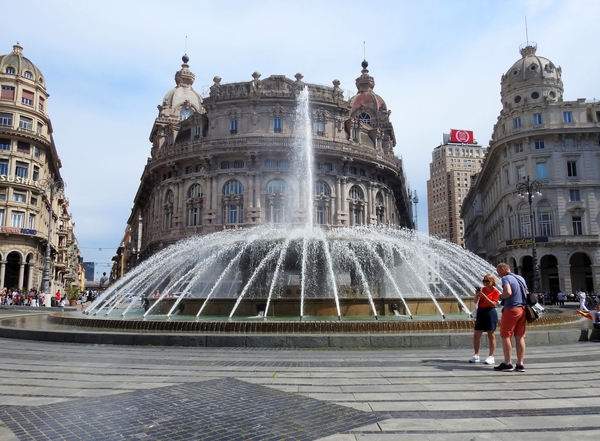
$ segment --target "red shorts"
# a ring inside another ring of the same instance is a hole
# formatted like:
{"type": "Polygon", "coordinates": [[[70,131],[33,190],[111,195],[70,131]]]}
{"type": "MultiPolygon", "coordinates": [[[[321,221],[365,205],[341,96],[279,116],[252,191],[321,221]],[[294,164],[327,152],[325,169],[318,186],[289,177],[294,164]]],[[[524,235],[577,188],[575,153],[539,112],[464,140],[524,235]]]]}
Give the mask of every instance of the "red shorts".
{"type": "Polygon", "coordinates": [[[500,336],[504,338],[511,338],[512,336],[521,337],[525,336],[526,324],[525,307],[516,307],[514,308],[504,308],[502,312],[500,331],[500,336]]]}

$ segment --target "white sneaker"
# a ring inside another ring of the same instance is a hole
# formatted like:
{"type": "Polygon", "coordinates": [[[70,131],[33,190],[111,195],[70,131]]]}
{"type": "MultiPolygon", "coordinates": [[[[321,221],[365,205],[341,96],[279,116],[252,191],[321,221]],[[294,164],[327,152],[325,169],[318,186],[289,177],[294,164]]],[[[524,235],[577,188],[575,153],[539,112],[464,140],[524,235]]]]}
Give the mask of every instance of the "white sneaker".
{"type": "Polygon", "coordinates": [[[487,365],[491,365],[495,364],[495,360],[493,356],[488,356],[485,360],[484,364],[485,363],[487,365]]]}
{"type": "Polygon", "coordinates": [[[480,361],[480,359],[478,355],[476,355],[472,356],[469,360],[469,363],[479,363],[480,361]]]}

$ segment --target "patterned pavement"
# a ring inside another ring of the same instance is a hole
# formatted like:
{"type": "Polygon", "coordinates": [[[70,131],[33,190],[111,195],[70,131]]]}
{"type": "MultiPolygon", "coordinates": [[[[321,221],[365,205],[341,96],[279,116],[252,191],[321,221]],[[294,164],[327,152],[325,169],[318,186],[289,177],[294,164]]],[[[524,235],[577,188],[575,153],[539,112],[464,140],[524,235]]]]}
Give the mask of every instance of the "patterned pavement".
{"type": "Polygon", "coordinates": [[[405,350],[316,350],[225,348],[195,348],[85,345],[0,339],[0,353],[0,441],[56,440],[240,440],[383,441],[399,440],[597,440],[600,433],[597,418],[600,408],[600,345],[591,341],[559,346],[541,346],[528,348],[525,373],[494,372],[490,366],[466,363],[471,354],[469,349],[405,350]]]}

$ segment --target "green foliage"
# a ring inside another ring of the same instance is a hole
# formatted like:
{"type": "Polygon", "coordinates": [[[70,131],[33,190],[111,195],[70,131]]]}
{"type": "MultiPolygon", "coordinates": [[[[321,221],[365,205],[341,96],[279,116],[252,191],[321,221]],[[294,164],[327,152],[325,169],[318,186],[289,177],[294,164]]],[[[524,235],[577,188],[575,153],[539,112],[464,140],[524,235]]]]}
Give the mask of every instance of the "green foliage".
{"type": "Polygon", "coordinates": [[[70,300],[79,300],[80,292],[78,287],[68,287],[70,288],[66,288],[65,293],[67,299],[70,300]]]}

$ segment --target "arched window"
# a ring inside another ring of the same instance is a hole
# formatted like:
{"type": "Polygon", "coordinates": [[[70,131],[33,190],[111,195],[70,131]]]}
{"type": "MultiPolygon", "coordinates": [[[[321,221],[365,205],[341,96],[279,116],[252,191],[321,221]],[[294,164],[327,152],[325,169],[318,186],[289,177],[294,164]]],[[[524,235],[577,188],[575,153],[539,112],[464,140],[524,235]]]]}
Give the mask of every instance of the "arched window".
{"type": "Polygon", "coordinates": [[[538,222],[539,228],[538,235],[543,236],[553,236],[553,228],[552,207],[548,201],[542,201],[537,204],[538,222]]]}
{"type": "Polygon", "coordinates": [[[174,195],[173,191],[168,189],[165,195],[164,202],[164,229],[168,229],[172,228],[172,219],[174,199],[174,195]]]}
{"type": "Polygon", "coordinates": [[[199,184],[193,184],[188,191],[188,199],[187,203],[188,207],[188,226],[197,226],[202,224],[203,193],[202,188],[199,184]]]}
{"type": "Polygon", "coordinates": [[[375,205],[377,220],[378,224],[384,224],[385,220],[384,221],[385,211],[384,202],[384,198],[380,190],[376,195],[375,201],[375,205]]]}
{"type": "Polygon", "coordinates": [[[352,225],[360,225],[366,223],[364,218],[365,214],[364,209],[365,204],[364,199],[364,194],[361,188],[355,185],[350,188],[349,195],[350,199],[351,199],[349,207],[350,207],[352,225]]]}
{"type": "Polygon", "coordinates": [[[289,220],[289,216],[287,206],[287,186],[284,180],[278,179],[270,180],[266,187],[266,204],[267,208],[266,213],[266,222],[281,223],[289,220]]]}
{"type": "Polygon", "coordinates": [[[331,223],[331,190],[328,184],[322,181],[317,181],[314,185],[314,189],[315,219],[316,223],[322,225],[331,223]]]}
{"type": "Polygon", "coordinates": [[[185,108],[181,110],[179,116],[180,121],[183,121],[187,119],[193,115],[193,111],[190,109],[185,109],[185,108]]]}
{"type": "Polygon", "coordinates": [[[359,120],[364,123],[370,125],[371,123],[371,116],[367,113],[362,112],[358,117],[359,120]]]}
{"type": "Polygon", "coordinates": [[[235,224],[243,222],[243,186],[238,180],[229,180],[223,187],[223,219],[225,224],[235,224]]]}

